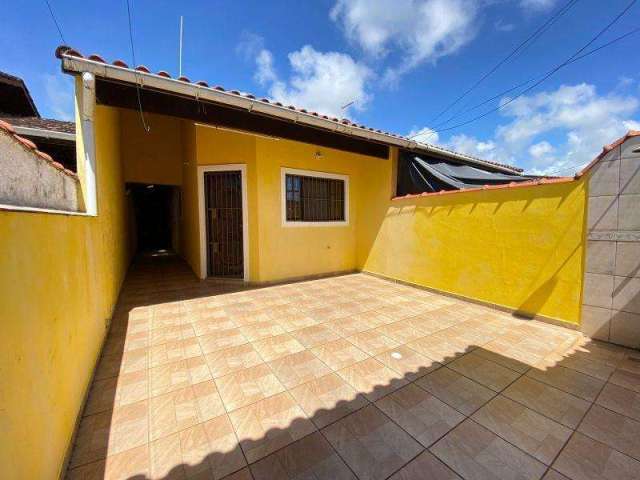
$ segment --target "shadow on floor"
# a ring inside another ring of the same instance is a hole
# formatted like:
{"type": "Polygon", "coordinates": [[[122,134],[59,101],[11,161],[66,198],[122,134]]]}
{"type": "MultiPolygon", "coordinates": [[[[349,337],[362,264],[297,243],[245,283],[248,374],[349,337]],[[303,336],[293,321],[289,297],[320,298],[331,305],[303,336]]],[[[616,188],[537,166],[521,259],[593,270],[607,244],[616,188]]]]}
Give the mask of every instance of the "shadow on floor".
{"type": "Polygon", "coordinates": [[[359,274],[257,289],[215,281],[199,282],[183,262],[169,257],[137,261],[126,279],[85,410],[70,463],[68,478],[178,479],[183,478],[300,479],[549,478],[558,471],[568,478],[638,478],[640,459],[640,352],[585,340],[579,333],[534,321],[526,321],[495,310],[359,274]],[[297,331],[323,325],[324,339],[308,347],[297,331]],[[245,345],[249,355],[235,361],[232,354],[214,356],[245,345]],[[276,349],[265,340],[283,336],[295,339],[276,349]],[[245,339],[229,339],[230,346],[223,348],[228,330],[240,330],[245,339]],[[217,376],[216,357],[231,373],[217,376]],[[308,321],[310,326],[286,331],[308,321]]]}

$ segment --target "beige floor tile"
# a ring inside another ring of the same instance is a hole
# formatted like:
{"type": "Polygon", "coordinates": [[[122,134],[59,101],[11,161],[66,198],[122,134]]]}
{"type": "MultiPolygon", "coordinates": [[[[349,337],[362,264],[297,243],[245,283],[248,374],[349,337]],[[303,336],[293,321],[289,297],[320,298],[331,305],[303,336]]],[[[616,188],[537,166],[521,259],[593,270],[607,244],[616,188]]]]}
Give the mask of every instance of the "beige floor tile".
{"type": "Polygon", "coordinates": [[[364,317],[351,315],[346,317],[330,321],[325,324],[328,328],[337,333],[342,337],[347,337],[366,330],[371,329],[370,324],[364,317]]]}
{"type": "Polygon", "coordinates": [[[194,391],[192,387],[188,387],[183,389],[174,391],[157,397],[151,398],[149,402],[149,437],[152,441],[172,434],[201,422],[202,418],[200,415],[198,405],[194,391]]]}
{"type": "Polygon", "coordinates": [[[214,379],[225,406],[228,412],[232,411],[281,392],[285,390],[284,386],[281,384],[268,365],[263,363],[247,369],[241,370],[219,378],[214,379]]]}
{"type": "MultiPolygon", "coordinates": [[[[285,332],[290,333],[298,330],[316,325],[318,322],[314,319],[300,312],[296,312],[280,314],[275,312],[268,314],[282,327],[285,332]]],[[[294,308],[293,306],[288,308],[294,308]]]]}
{"type": "Polygon", "coordinates": [[[597,405],[594,405],[586,415],[578,430],[582,433],[603,443],[617,450],[640,461],[640,422],[611,411],[597,405]]]}
{"type": "Polygon", "coordinates": [[[604,381],[598,379],[571,369],[557,366],[543,370],[536,368],[529,370],[526,375],[536,380],[547,384],[591,402],[594,401],[604,384],[604,381]]]}
{"type": "Polygon", "coordinates": [[[325,324],[311,326],[292,332],[292,336],[307,348],[311,348],[339,339],[340,335],[325,324]]]}
{"type": "Polygon", "coordinates": [[[330,374],[294,388],[290,392],[301,407],[319,429],[343,417],[364,406],[368,403],[365,397],[335,373],[330,374]]]}
{"type": "Polygon", "coordinates": [[[553,470],[549,470],[545,475],[542,480],[569,480],[568,478],[561,474],[553,470]]]}
{"type": "Polygon", "coordinates": [[[216,417],[225,413],[225,408],[215,383],[213,380],[210,380],[193,385],[193,391],[197,406],[198,406],[199,418],[202,422],[203,421],[216,417]]]}
{"type": "Polygon", "coordinates": [[[319,378],[332,372],[332,370],[327,366],[317,357],[307,350],[280,358],[269,363],[269,365],[278,378],[287,389],[293,388],[303,383],[319,378]]]}
{"type": "Polygon", "coordinates": [[[384,479],[413,459],[423,449],[418,443],[374,406],[370,405],[347,416],[323,429],[323,433],[342,458],[351,468],[361,480],[384,479]]]}
{"type": "Polygon", "coordinates": [[[221,350],[216,351],[205,355],[206,361],[213,378],[218,378],[243,369],[254,367],[260,364],[264,363],[261,357],[251,344],[246,344],[240,345],[221,350]]]}
{"type": "Polygon", "coordinates": [[[470,415],[496,395],[492,390],[477,383],[448,368],[444,367],[422,377],[416,381],[418,385],[450,406],[456,409],[466,415],[470,415]]]}
{"type": "Polygon", "coordinates": [[[500,354],[484,347],[474,349],[473,353],[479,356],[515,371],[519,373],[524,373],[530,369],[531,365],[522,361],[500,354]]]}
{"type": "Polygon", "coordinates": [[[241,345],[248,342],[238,327],[233,329],[223,330],[210,334],[205,335],[197,338],[200,344],[203,352],[205,354],[235,346],[241,345]]]}
{"type": "Polygon", "coordinates": [[[379,327],[376,330],[386,336],[396,341],[400,344],[406,344],[424,336],[424,333],[416,329],[406,322],[401,320],[394,323],[387,324],[379,327]]]}
{"type": "Polygon", "coordinates": [[[473,415],[474,420],[501,437],[545,464],[550,465],[569,438],[572,431],[568,428],[535,412],[530,409],[503,396],[497,396],[473,415]]]}
{"type": "Polygon", "coordinates": [[[434,334],[419,338],[407,344],[412,349],[433,360],[443,364],[448,363],[471,351],[474,347],[467,342],[448,336],[443,331],[434,334]]]}
{"type": "Polygon", "coordinates": [[[189,339],[173,341],[150,347],[149,352],[149,367],[154,367],[203,355],[198,341],[195,337],[189,339]]]}
{"type": "Polygon", "coordinates": [[[180,443],[180,435],[177,433],[152,441],[149,446],[150,454],[150,464],[151,478],[153,478],[177,480],[186,478],[180,443]]]}
{"type": "Polygon", "coordinates": [[[612,375],[609,380],[611,384],[612,383],[634,391],[640,393],[640,373],[636,373],[631,371],[621,369],[617,369],[612,375]]]}
{"type": "Polygon", "coordinates": [[[226,317],[220,318],[206,318],[195,321],[192,325],[196,336],[202,336],[212,334],[217,332],[236,328],[236,324],[230,319],[226,317]]]}
{"type": "Polygon", "coordinates": [[[375,358],[393,370],[402,375],[402,378],[413,381],[442,366],[442,365],[409,348],[408,346],[403,345],[381,353],[375,356],[375,358]]]}
{"type": "Polygon", "coordinates": [[[150,459],[148,446],[146,444],[111,456],[106,459],[95,462],[75,468],[70,470],[67,477],[68,480],[117,480],[139,478],[147,478],[150,474],[150,459]]]}
{"type": "Polygon", "coordinates": [[[233,411],[229,415],[243,451],[250,464],[289,444],[313,432],[315,428],[313,424],[287,391],[233,411]]]}
{"type": "Polygon", "coordinates": [[[127,351],[122,354],[106,355],[102,356],[96,370],[95,377],[96,380],[112,377],[125,373],[129,373],[149,369],[149,348],[141,348],[135,350],[127,351]]]}
{"type": "Polygon", "coordinates": [[[580,433],[576,431],[552,467],[572,480],[624,480],[640,479],[640,462],[580,433]]]}
{"type": "Polygon", "coordinates": [[[414,384],[410,384],[375,402],[377,406],[393,420],[416,439],[424,446],[428,447],[466,418],[462,414],[447,405],[429,393],[414,384]]]}
{"type": "Polygon", "coordinates": [[[551,355],[546,358],[538,366],[543,365],[548,368],[559,366],[571,369],[602,380],[606,382],[615,369],[615,365],[610,362],[602,361],[595,357],[592,357],[585,353],[580,351],[570,351],[551,355]]]}
{"type": "Polygon", "coordinates": [[[373,358],[368,358],[360,362],[356,363],[336,372],[360,393],[364,394],[368,400],[374,401],[400,388],[408,383],[401,375],[387,367],[384,364],[373,358]]]}
{"type": "Polygon", "coordinates": [[[521,374],[498,364],[481,356],[477,355],[471,352],[448,364],[448,367],[497,392],[501,391],[521,375],[521,374]]]}
{"type": "Polygon", "coordinates": [[[348,467],[340,458],[320,433],[316,432],[301,439],[251,465],[254,480],[292,480],[301,479],[356,480],[356,478],[348,467]]]}
{"type": "Polygon", "coordinates": [[[249,468],[243,468],[243,469],[236,472],[228,476],[224,476],[224,480],[254,480],[249,468]]]}
{"type": "Polygon", "coordinates": [[[347,340],[369,355],[374,356],[386,351],[400,346],[400,342],[384,335],[383,333],[377,330],[369,330],[347,337],[347,340]]]}
{"type": "Polygon", "coordinates": [[[400,470],[391,476],[389,480],[463,480],[457,474],[428,451],[424,451],[400,470]]]}
{"type": "Polygon", "coordinates": [[[597,404],[638,421],[640,421],[640,393],[616,385],[611,383],[607,383],[596,401],[597,404]]]}
{"type": "Polygon", "coordinates": [[[184,388],[190,385],[212,379],[210,373],[205,361],[204,357],[200,356],[156,367],[150,369],[149,374],[149,382],[150,396],[152,397],[160,395],[184,388]]]}
{"type": "Polygon", "coordinates": [[[525,480],[540,479],[546,470],[546,466],[523,452],[480,425],[468,419],[457,427],[438,442],[429,450],[467,480],[493,480],[497,479],[506,480],[525,480]]]}
{"type": "Polygon", "coordinates": [[[247,339],[251,342],[265,338],[271,337],[285,333],[284,329],[273,319],[269,319],[240,327],[240,330],[247,339]]]}
{"type": "Polygon", "coordinates": [[[72,467],[96,461],[129,449],[144,445],[148,442],[149,428],[148,416],[149,410],[148,401],[145,400],[108,411],[85,417],[81,421],[77,435],[76,444],[71,458],[70,465],[72,467]]]}
{"type": "MultiPolygon", "coordinates": [[[[375,309],[368,309],[368,310],[358,314],[354,316],[362,320],[368,328],[366,329],[373,329],[387,324],[394,323],[394,320],[390,317],[374,310],[375,309]]],[[[367,303],[372,303],[370,298],[367,303]]]]}
{"type": "Polygon", "coordinates": [[[312,349],[312,352],[327,365],[334,370],[339,370],[346,367],[363,360],[369,356],[366,353],[356,347],[351,343],[345,339],[339,339],[319,346],[312,349]]]}
{"type": "Polygon", "coordinates": [[[276,336],[267,338],[251,343],[266,363],[276,359],[305,350],[304,346],[289,334],[283,334],[276,336]]]}
{"type": "Polygon", "coordinates": [[[504,396],[525,405],[535,411],[572,429],[575,429],[589,408],[590,403],[579,398],[525,376],[523,376],[502,392],[504,396]]]}
{"type": "Polygon", "coordinates": [[[84,415],[91,415],[118,407],[134,403],[147,399],[149,394],[148,371],[144,370],[123,374],[117,377],[113,377],[94,381],[84,411],[84,415]]]}

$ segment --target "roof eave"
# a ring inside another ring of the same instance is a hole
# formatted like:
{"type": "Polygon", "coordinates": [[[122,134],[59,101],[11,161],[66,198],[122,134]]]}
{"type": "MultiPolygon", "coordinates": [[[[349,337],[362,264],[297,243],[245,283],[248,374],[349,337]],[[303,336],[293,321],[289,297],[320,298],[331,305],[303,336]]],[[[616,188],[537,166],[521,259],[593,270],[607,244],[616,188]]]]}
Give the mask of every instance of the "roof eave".
{"type": "Polygon", "coordinates": [[[296,110],[236,94],[207,87],[201,85],[128,68],[61,53],[62,67],[63,71],[73,74],[89,72],[100,78],[137,85],[143,87],[191,97],[283,119],[305,125],[384,144],[416,151],[447,156],[465,163],[479,165],[485,168],[511,173],[519,173],[517,170],[493,164],[461,154],[404,138],[352,125],[348,125],[296,110]]]}

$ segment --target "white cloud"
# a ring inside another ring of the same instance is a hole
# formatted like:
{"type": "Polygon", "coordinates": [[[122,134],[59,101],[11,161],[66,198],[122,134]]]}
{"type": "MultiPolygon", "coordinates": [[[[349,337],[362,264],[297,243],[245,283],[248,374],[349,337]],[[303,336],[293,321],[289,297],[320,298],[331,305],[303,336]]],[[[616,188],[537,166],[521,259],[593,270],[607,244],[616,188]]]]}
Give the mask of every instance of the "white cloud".
{"type": "Polygon", "coordinates": [[[46,98],[45,103],[47,110],[51,113],[54,118],[62,120],[73,120],[74,116],[74,94],[73,78],[62,74],[44,74],[43,79],[46,98]]]}
{"type": "Polygon", "coordinates": [[[385,80],[393,82],[406,72],[427,61],[435,61],[439,58],[454,53],[467,43],[476,35],[475,21],[477,14],[477,2],[470,0],[381,0],[374,2],[367,0],[338,0],[331,11],[331,18],[342,25],[348,38],[372,56],[380,58],[386,56],[395,48],[401,52],[402,60],[400,64],[387,70],[385,80]]]}
{"type": "MultiPolygon", "coordinates": [[[[623,96],[618,93],[599,94],[594,85],[584,84],[564,85],[557,89],[519,98],[501,110],[506,122],[497,127],[493,136],[488,139],[481,139],[463,134],[455,135],[442,143],[455,150],[485,159],[518,165],[535,174],[562,175],[572,174],[591,161],[601,150],[603,145],[608,144],[623,135],[629,130],[640,129],[637,113],[640,107],[640,99],[630,95],[623,96]]],[[[502,105],[508,100],[502,99],[502,105]]]]}
{"type": "Polygon", "coordinates": [[[516,26],[512,23],[505,23],[501,18],[494,23],[494,28],[499,31],[502,32],[510,32],[514,30],[516,26]]]}
{"type": "Polygon", "coordinates": [[[308,45],[297,51],[290,53],[288,57],[292,73],[287,82],[279,78],[274,68],[272,53],[265,49],[260,50],[255,59],[257,68],[256,80],[269,87],[269,95],[275,100],[287,105],[291,104],[324,114],[339,117],[347,116],[352,109],[363,110],[372,97],[365,88],[373,75],[368,67],[352,59],[349,55],[336,52],[320,52],[308,45]],[[348,107],[342,108],[349,103],[348,107]]]}
{"type": "Polygon", "coordinates": [[[557,2],[557,0],[521,0],[520,5],[525,11],[538,12],[545,11],[551,9],[557,2]]]}
{"type": "Polygon", "coordinates": [[[421,129],[416,128],[412,129],[408,135],[408,137],[418,142],[434,144],[438,143],[439,139],[439,134],[435,131],[427,127],[419,128],[421,129]]]}

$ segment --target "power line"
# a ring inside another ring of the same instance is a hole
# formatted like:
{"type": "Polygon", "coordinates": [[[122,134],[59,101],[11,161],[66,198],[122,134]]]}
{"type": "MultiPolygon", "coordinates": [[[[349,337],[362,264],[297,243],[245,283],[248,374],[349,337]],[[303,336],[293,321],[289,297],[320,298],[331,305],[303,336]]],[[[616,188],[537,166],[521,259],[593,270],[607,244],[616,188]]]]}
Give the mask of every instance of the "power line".
{"type": "MultiPolygon", "coordinates": [[[[544,75],[539,77],[533,77],[510,88],[502,91],[466,109],[463,108],[446,120],[434,126],[436,128],[447,124],[452,120],[472,111],[515,90],[516,90],[544,77],[544,75]]],[[[607,42],[606,43],[584,53],[566,63],[566,66],[583,59],[628,37],[639,32],[640,32],[640,26],[607,42]]]]}
{"type": "Polygon", "coordinates": [[[45,0],[45,2],[47,6],[50,13],[52,19],[58,32],[63,44],[67,43],[63,35],[61,27],[56,18],[52,8],[49,1],[45,0]]]}
{"type": "Polygon", "coordinates": [[[131,8],[129,0],[126,0],[127,11],[128,17],[129,35],[131,52],[132,58],[132,67],[134,70],[136,77],[136,91],[140,117],[143,127],[146,132],[150,131],[150,126],[146,123],[143,111],[142,104],[141,94],[137,70],[135,70],[136,64],[135,53],[133,37],[133,32],[132,21],[131,8]]]}
{"type": "Polygon", "coordinates": [[[469,124],[485,117],[494,112],[502,109],[541,84],[557,72],[557,71],[571,63],[579,57],[585,49],[586,49],[605,33],[623,16],[624,16],[638,0],[632,0],[619,14],[602,29],[588,42],[578,50],[569,58],[555,67],[529,87],[524,90],[514,97],[492,109],[467,121],[446,128],[434,130],[434,134],[452,130],[469,124]]]}
{"type": "Polygon", "coordinates": [[[429,123],[433,123],[481,84],[484,80],[490,76],[528,44],[532,44],[558,19],[568,11],[576,4],[578,0],[571,0],[566,4],[544,23],[523,41],[506,56],[487,72],[483,75],[470,87],[440,112],[435,117],[431,119],[429,123]]]}

